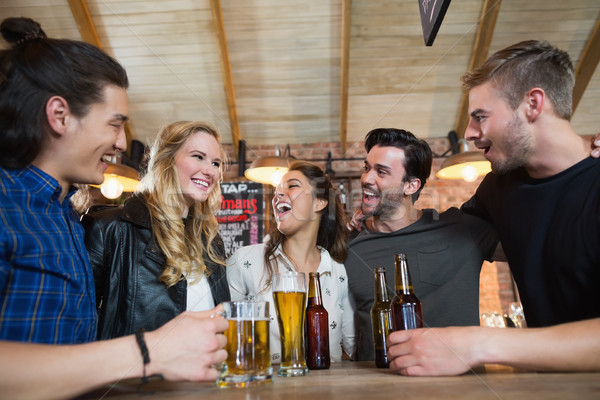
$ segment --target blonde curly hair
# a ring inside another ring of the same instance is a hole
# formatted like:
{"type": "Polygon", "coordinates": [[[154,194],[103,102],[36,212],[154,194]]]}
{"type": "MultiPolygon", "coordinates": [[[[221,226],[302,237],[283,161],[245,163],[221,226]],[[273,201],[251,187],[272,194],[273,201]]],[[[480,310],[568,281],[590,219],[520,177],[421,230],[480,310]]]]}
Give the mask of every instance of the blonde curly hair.
{"type": "Polygon", "coordinates": [[[141,180],[138,192],[145,196],[152,222],[153,238],[166,257],[166,267],[158,279],[169,287],[188,277],[194,281],[209,273],[204,261],[205,253],[212,262],[224,265],[223,256],[217,253],[213,247],[215,240],[220,240],[218,233],[218,224],[215,214],[220,207],[221,199],[220,185],[223,175],[223,166],[226,162],[226,155],[221,146],[219,133],[210,125],[200,122],[179,121],[164,127],[160,132],[150,151],[147,174],[141,180]],[[182,210],[186,203],[175,164],[175,155],[190,136],[201,132],[211,134],[219,143],[222,161],[218,183],[211,192],[205,202],[195,202],[190,208],[186,223],[182,218],[182,210]]]}

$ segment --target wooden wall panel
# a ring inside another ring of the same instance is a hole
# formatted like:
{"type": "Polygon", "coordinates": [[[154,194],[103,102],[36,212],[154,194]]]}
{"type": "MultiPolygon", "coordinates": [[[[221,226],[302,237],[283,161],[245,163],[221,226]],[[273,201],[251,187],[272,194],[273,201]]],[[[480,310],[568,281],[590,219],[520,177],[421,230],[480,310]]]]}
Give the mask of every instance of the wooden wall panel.
{"type": "MultiPolygon", "coordinates": [[[[263,143],[282,145],[340,141],[341,37],[342,0],[222,0],[222,9],[241,135],[248,143],[250,154],[263,143]]],[[[378,126],[402,127],[424,137],[445,137],[456,121],[461,94],[460,77],[468,67],[484,0],[456,0],[451,3],[433,46],[424,46],[418,6],[416,0],[352,0],[349,67],[347,142],[359,142],[368,130],[378,126]]],[[[220,129],[225,143],[232,142],[217,39],[214,30],[209,0],[86,0],[104,49],[125,65],[130,77],[131,126],[137,139],[150,143],[161,125],[180,119],[208,121],[220,129]]],[[[546,39],[568,51],[577,65],[591,30],[600,15],[600,0],[502,0],[490,52],[531,37],[546,39]]],[[[0,4],[0,16],[27,16],[38,20],[50,37],[81,39],[66,0],[2,0],[0,4]]],[[[600,100],[600,73],[596,70],[573,117],[574,128],[582,135],[600,131],[597,108],[600,100]]]]}
{"type": "Polygon", "coordinates": [[[89,7],[103,45],[126,67],[130,77],[131,124],[136,137],[148,143],[153,139],[161,126],[177,120],[198,120],[212,123],[221,131],[224,143],[231,142],[231,138],[223,88],[217,40],[214,33],[209,0],[124,1],[88,0],[89,7]]]}
{"type": "Polygon", "coordinates": [[[572,125],[576,132],[581,135],[594,135],[600,132],[600,121],[598,117],[599,113],[600,97],[600,68],[597,67],[595,72],[572,118],[572,125]]]}
{"type": "Polygon", "coordinates": [[[350,68],[350,94],[348,136],[349,141],[360,141],[369,130],[381,126],[403,128],[409,130],[420,136],[445,136],[453,126],[460,94],[459,76],[465,71],[470,56],[477,19],[480,13],[481,1],[464,1],[451,3],[434,44],[430,47],[424,46],[418,6],[417,2],[394,2],[386,0],[355,0],[353,12],[353,31],[350,68]]]}
{"type": "MultiPolygon", "coordinates": [[[[492,52],[522,40],[537,39],[547,40],[562,49],[568,52],[572,59],[575,68],[576,67],[591,31],[600,15],[600,2],[587,0],[552,1],[534,0],[524,2],[517,0],[503,0],[491,48],[492,52]]],[[[580,103],[572,118],[573,126],[576,132],[583,135],[594,134],[600,132],[600,122],[598,118],[598,106],[600,99],[600,73],[596,70],[580,103]]]]}
{"type": "Polygon", "coordinates": [[[283,145],[296,143],[338,140],[340,22],[341,2],[316,0],[284,2],[277,0],[248,1],[242,0],[233,0],[222,3],[223,13],[227,35],[233,79],[235,84],[240,128],[250,148],[266,141],[283,145]]]}
{"type": "MultiPolygon", "coordinates": [[[[0,20],[9,17],[18,17],[25,16],[33,19],[40,23],[48,36],[59,38],[65,38],[82,40],[70,10],[67,0],[2,0],[0,3],[0,20]]],[[[6,48],[4,41],[0,39],[0,48],[6,48]]]]}

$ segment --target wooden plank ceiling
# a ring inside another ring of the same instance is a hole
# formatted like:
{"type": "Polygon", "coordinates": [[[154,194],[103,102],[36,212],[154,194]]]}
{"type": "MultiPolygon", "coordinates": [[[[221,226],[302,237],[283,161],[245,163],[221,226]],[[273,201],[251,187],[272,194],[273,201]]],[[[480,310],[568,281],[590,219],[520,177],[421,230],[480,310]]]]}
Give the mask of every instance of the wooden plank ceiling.
{"type": "Polygon", "coordinates": [[[578,134],[595,134],[599,131],[600,73],[596,67],[600,58],[600,2],[596,0],[458,0],[452,1],[433,47],[424,47],[417,0],[16,0],[1,0],[0,17],[27,16],[39,21],[49,36],[85,40],[100,46],[120,61],[127,69],[131,83],[129,91],[131,119],[129,136],[148,144],[162,125],[177,120],[200,120],[212,123],[222,132],[224,142],[236,145],[240,139],[246,140],[249,148],[263,144],[287,144],[342,141],[342,146],[361,140],[369,129],[382,126],[405,128],[422,137],[445,137],[450,130],[464,131],[466,102],[461,91],[459,78],[470,66],[477,65],[491,52],[525,39],[545,39],[570,52],[577,70],[573,124],[578,134]]]}

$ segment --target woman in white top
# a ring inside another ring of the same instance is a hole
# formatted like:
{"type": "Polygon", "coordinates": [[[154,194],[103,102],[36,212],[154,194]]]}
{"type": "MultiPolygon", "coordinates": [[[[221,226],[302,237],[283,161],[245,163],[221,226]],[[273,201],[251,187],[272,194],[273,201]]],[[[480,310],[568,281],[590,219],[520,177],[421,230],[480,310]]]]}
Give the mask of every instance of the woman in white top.
{"type": "Polygon", "coordinates": [[[280,335],[274,307],[271,284],[273,273],[290,270],[304,273],[308,279],[309,272],[319,272],[323,302],[329,317],[330,358],[334,362],[342,360],[342,348],[350,357],[354,349],[355,338],[353,309],[349,300],[347,277],[343,263],[347,253],[346,241],[348,233],[345,223],[345,215],[340,199],[335,194],[330,178],[316,165],[303,161],[294,161],[277,187],[272,201],[277,227],[266,244],[251,245],[239,249],[228,259],[227,274],[232,300],[248,299],[270,301],[270,344],[273,363],[280,363],[280,335]]]}

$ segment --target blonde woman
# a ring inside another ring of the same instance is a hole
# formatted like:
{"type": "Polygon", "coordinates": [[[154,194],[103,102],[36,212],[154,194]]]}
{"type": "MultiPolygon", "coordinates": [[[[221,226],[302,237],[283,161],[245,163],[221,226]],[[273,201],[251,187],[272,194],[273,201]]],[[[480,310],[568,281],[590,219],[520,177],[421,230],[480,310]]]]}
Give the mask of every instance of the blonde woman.
{"type": "Polygon", "coordinates": [[[280,334],[274,307],[271,283],[273,274],[290,270],[304,273],[308,279],[309,272],[319,272],[324,306],[328,312],[329,322],[330,356],[332,362],[341,361],[343,352],[351,356],[355,346],[354,311],[349,299],[347,274],[343,264],[347,254],[346,239],[348,235],[342,203],[334,191],[330,178],[316,165],[303,161],[297,161],[292,163],[277,187],[272,202],[278,228],[271,233],[268,243],[243,247],[234,252],[228,261],[227,277],[233,300],[245,299],[269,301],[272,320],[270,324],[270,345],[273,362],[280,363],[280,334]]]}
{"type": "Polygon", "coordinates": [[[151,150],[147,174],[143,177],[138,191],[119,208],[109,208],[87,213],[82,221],[86,230],[85,241],[93,265],[98,313],[98,339],[107,339],[131,334],[142,328],[148,330],[156,329],[185,310],[198,311],[211,309],[220,303],[230,299],[224,268],[224,250],[214,213],[220,208],[222,169],[225,155],[220,144],[220,136],[211,126],[197,122],[177,122],[163,128],[151,150]]]}

